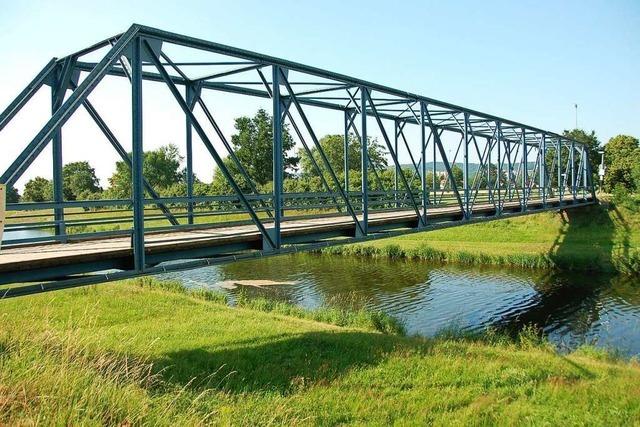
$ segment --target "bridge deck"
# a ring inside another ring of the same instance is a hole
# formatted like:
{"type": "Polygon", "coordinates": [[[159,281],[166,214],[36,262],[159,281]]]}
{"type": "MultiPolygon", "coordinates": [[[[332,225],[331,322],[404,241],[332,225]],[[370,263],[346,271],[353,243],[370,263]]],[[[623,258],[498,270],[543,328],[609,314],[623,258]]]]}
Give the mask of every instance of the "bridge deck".
{"type": "MultiPolygon", "coordinates": [[[[92,271],[96,271],[96,267],[128,269],[131,262],[132,254],[130,237],[112,237],[65,243],[33,244],[3,249],[0,253],[0,283],[11,283],[28,277],[40,280],[63,275],[63,270],[55,271],[65,267],[64,275],[92,271]],[[82,265],[91,265],[90,269],[82,268],[82,265]]],[[[145,247],[148,262],[155,263],[175,259],[212,256],[218,254],[250,249],[260,249],[262,240],[258,229],[252,225],[224,226],[177,231],[148,233],[145,237],[145,247]]],[[[281,223],[284,244],[310,242],[330,237],[355,236],[355,226],[350,216],[335,216],[292,220],[281,223]]],[[[399,211],[370,213],[369,218],[369,227],[374,232],[386,231],[401,227],[415,227],[417,220],[415,211],[399,211]]],[[[428,219],[433,223],[460,220],[462,215],[458,206],[428,209],[428,219]]],[[[493,204],[474,205],[473,212],[475,216],[491,216],[496,212],[493,204]]],[[[518,212],[520,207],[516,201],[504,204],[504,212],[518,212]]],[[[532,200],[529,204],[529,211],[543,208],[541,202],[532,200]]],[[[550,199],[547,208],[556,208],[560,205],[558,199],[550,199]]],[[[581,199],[581,204],[591,199],[581,199]]]]}

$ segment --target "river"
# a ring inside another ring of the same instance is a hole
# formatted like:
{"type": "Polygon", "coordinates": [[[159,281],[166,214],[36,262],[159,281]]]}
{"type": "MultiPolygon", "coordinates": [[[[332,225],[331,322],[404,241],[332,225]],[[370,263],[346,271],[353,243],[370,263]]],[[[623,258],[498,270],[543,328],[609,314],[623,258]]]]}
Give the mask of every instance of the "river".
{"type": "MultiPolygon", "coordinates": [[[[590,344],[616,350],[626,356],[640,355],[640,279],[600,274],[562,273],[499,268],[430,264],[425,262],[311,254],[296,254],[264,258],[161,275],[160,278],[177,279],[190,288],[220,289],[232,297],[243,290],[251,295],[280,299],[311,308],[325,304],[354,306],[383,311],[402,320],[410,333],[429,337],[450,328],[466,331],[482,331],[489,327],[517,332],[524,325],[534,324],[542,329],[550,341],[562,351],[568,351],[582,344],[590,344]],[[233,281],[270,280],[290,284],[258,288],[249,285],[226,290],[222,285],[233,281]]],[[[42,236],[48,233],[30,230],[23,232],[9,232],[4,236],[12,239],[42,236]]]]}
{"type": "Polygon", "coordinates": [[[571,350],[582,344],[590,344],[615,350],[626,356],[640,355],[640,283],[634,278],[593,274],[565,273],[448,265],[434,265],[418,261],[377,259],[308,254],[296,254],[245,261],[181,272],[165,274],[160,277],[180,280],[189,288],[221,289],[232,297],[243,290],[251,295],[285,300],[311,309],[324,304],[360,306],[383,311],[404,320],[409,333],[430,337],[444,330],[482,331],[489,327],[516,332],[524,325],[534,324],[543,330],[550,341],[562,351],[571,350]],[[235,281],[270,280],[287,284],[259,288],[244,285],[228,290],[224,285],[235,281]]]}

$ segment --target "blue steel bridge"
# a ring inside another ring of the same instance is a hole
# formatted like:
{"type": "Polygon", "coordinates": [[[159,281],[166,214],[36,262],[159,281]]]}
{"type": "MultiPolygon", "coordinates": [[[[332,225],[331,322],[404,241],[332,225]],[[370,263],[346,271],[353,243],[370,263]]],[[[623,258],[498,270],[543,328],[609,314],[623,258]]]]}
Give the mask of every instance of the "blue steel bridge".
{"type": "Polygon", "coordinates": [[[140,25],[132,25],[128,30],[65,57],[52,59],[0,115],[0,143],[9,144],[3,137],[23,108],[38,101],[37,93],[50,90],[50,115],[30,140],[9,142],[23,151],[0,165],[8,164],[0,177],[0,184],[14,185],[50,144],[51,148],[53,200],[43,203],[9,203],[0,258],[0,295],[5,298],[250,258],[292,252],[546,210],[574,208],[595,203],[591,168],[585,146],[561,135],[485,113],[302,64],[140,25]],[[63,196],[63,127],[80,111],[89,116],[101,136],[95,143],[108,144],[132,172],[132,198],[119,200],[68,201],[63,196]],[[185,197],[161,197],[143,175],[143,112],[146,94],[153,85],[171,94],[171,108],[184,123],[184,147],[186,154],[185,197]],[[262,193],[236,154],[216,118],[217,111],[207,105],[218,96],[231,96],[248,103],[256,99],[267,104],[273,115],[273,187],[262,193]],[[283,190],[283,125],[287,127],[321,179],[322,192],[288,193],[283,190]],[[318,121],[316,111],[324,111],[345,139],[344,166],[349,163],[348,139],[360,139],[360,183],[349,182],[349,174],[338,175],[319,142],[318,121]],[[91,93],[112,78],[127,86],[127,95],[117,106],[130,112],[131,129],[122,136],[112,129],[107,118],[110,107],[92,103],[91,93]],[[232,194],[194,195],[194,145],[201,144],[233,190],[232,194]],[[395,178],[392,186],[385,188],[375,164],[369,161],[367,143],[372,135],[382,143],[395,178]],[[462,185],[453,178],[453,166],[463,169],[462,185]],[[239,174],[229,171],[230,163],[239,174]]]}

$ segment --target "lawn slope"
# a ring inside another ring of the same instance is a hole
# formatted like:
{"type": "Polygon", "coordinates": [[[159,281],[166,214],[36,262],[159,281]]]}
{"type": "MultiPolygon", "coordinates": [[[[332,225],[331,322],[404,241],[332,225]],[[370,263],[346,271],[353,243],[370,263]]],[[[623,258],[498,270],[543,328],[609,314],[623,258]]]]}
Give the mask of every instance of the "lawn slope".
{"type": "Polygon", "coordinates": [[[640,212],[605,203],[563,211],[552,211],[412,234],[358,244],[327,248],[325,253],[416,258],[438,261],[474,264],[489,264],[513,266],[528,268],[553,268],[612,271],[628,274],[640,274],[640,212]]]}
{"type": "Polygon", "coordinates": [[[210,294],[191,295],[137,282],[112,283],[88,288],[56,292],[0,302],[0,424],[210,424],[332,424],[351,423],[384,424],[518,423],[537,424],[631,424],[640,422],[640,368],[636,363],[613,360],[588,348],[569,355],[559,355],[529,333],[512,342],[497,337],[478,340],[445,337],[428,340],[385,334],[362,328],[347,328],[279,314],[277,310],[268,312],[244,308],[230,308],[210,294]]]}

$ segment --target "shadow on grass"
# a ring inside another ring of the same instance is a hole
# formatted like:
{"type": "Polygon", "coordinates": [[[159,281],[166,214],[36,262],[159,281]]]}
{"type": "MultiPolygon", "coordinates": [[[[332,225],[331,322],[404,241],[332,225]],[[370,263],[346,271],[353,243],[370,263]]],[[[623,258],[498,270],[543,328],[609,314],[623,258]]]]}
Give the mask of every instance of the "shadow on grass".
{"type": "Polygon", "coordinates": [[[536,293],[526,310],[505,316],[500,323],[501,327],[513,333],[518,331],[523,325],[534,324],[543,329],[550,326],[561,325],[579,335],[587,332],[600,315],[600,295],[604,289],[610,287],[614,276],[606,273],[613,273],[614,256],[616,249],[622,246],[628,249],[631,230],[618,210],[613,205],[595,205],[561,211],[562,225],[548,255],[560,269],[541,272],[536,281],[536,293]],[[610,209],[614,214],[614,220],[609,213],[610,209]]]}
{"type": "MultiPolygon", "coordinates": [[[[561,211],[562,226],[549,252],[549,256],[561,269],[592,270],[612,270],[612,257],[616,243],[616,226],[609,215],[607,205],[592,205],[579,208],[569,209],[561,211]]],[[[619,219],[628,244],[628,237],[629,231],[624,220],[618,213],[619,219]]]]}
{"type": "Polygon", "coordinates": [[[195,390],[216,389],[232,393],[255,392],[276,392],[284,394],[297,390],[311,383],[320,383],[329,382],[358,367],[374,365],[381,362],[393,350],[404,345],[409,345],[407,341],[394,337],[374,333],[344,331],[340,332],[314,332],[281,336],[269,341],[217,349],[206,349],[200,348],[173,352],[154,362],[154,366],[160,370],[165,381],[176,386],[195,390]]]}

